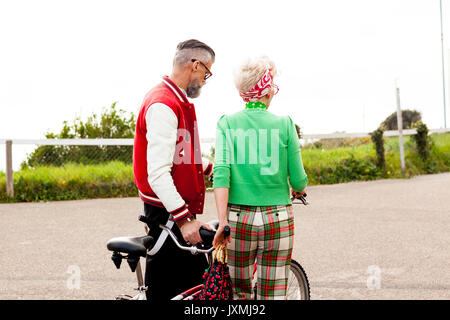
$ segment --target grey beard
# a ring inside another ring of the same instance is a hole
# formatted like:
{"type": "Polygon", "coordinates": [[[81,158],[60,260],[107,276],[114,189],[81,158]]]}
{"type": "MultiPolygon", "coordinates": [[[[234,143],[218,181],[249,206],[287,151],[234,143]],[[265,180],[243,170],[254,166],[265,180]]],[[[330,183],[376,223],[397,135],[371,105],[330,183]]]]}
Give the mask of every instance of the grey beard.
{"type": "Polygon", "coordinates": [[[189,83],[186,92],[188,97],[191,98],[196,98],[200,95],[202,86],[191,83],[189,83]]]}

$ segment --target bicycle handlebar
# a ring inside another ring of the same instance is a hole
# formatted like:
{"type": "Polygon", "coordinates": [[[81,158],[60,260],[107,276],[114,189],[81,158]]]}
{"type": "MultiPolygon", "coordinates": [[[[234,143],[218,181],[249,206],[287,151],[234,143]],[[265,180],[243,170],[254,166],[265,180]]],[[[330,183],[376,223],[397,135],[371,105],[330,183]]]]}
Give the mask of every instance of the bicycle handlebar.
{"type": "MultiPolygon", "coordinates": [[[[160,224],[159,227],[164,230],[168,232],[169,235],[175,243],[180,250],[189,251],[193,254],[204,253],[209,253],[213,251],[214,247],[212,246],[208,249],[201,249],[193,245],[189,247],[188,246],[184,246],[180,244],[177,238],[173,233],[171,229],[170,229],[164,225],[160,224]]],[[[199,231],[201,237],[204,242],[212,242],[216,233],[206,229],[202,227],[199,231]]],[[[302,205],[309,205],[309,203],[306,199],[307,194],[306,193],[297,199],[294,195],[291,199],[293,201],[296,199],[300,200],[302,205]]],[[[230,227],[226,226],[224,230],[224,237],[228,237],[230,234],[230,227]]],[[[301,204],[297,203],[293,202],[293,204],[301,204]]]]}
{"type": "MultiPolygon", "coordinates": [[[[207,249],[200,249],[194,245],[190,246],[184,246],[180,244],[177,238],[172,231],[172,230],[164,225],[160,224],[159,227],[164,230],[168,232],[169,235],[175,243],[179,249],[193,253],[191,254],[206,253],[211,253],[214,249],[213,245],[212,247],[207,249]]],[[[204,242],[212,242],[215,236],[215,232],[208,230],[204,228],[200,228],[199,232],[201,237],[204,242]]],[[[306,199],[307,194],[306,193],[297,199],[294,195],[291,199],[293,201],[296,199],[300,200],[302,205],[307,205],[310,203],[306,199]]],[[[224,237],[228,237],[230,234],[230,227],[226,226],[224,230],[224,237]]],[[[140,215],[139,220],[145,222],[146,222],[143,218],[142,220],[140,215]]],[[[301,204],[298,202],[293,202],[293,204],[301,204]]]]}
{"type": "MultiPolygon", "coordinates": [[[[210,243],[212,243],[214,239],[215,235],[215,231],[211,231],[202,227],[201,227],[199,231],[200,235],[201,239],[202,237],[203,242],[210,243]]],[[[229,226],[225,226],[224,231],[224,236],[225,238],[229,236],[230,234],[230,228],[229,226]]]]}
{"type": "MultiPolygon", "coordinates": [[[[160,224],[159,227],[164,230],[168,232],[169,236],[170,236],[180,250],[189,251],[193,254],[204,253],[209,253],[213,251],[214,247],[212,246],[208,249],[201,249],[195,246],[195,245],[188,247],[189,246],[184,246],[180,244],[177,238],[174,234],[171,229],[164,225],[160,224]]],[[[212,241],[214,239],[215,233],[216,232],[212,231],[206,229],[202,228],[198,231],[200,231],[200,235],[205,242],[209,240],[210,240],[212,244],[212,241]]],[[[224,236],[227,237],[230,235],[230,228],[229,226],[225,226],[224,232],[224,236]]]]}
{"type": "Polygon", "coordinates": [[[307,205],[309,205],[309,203],[306,199],[307,194],[305,192],[305,194],[301,196],[298,198],[297,198],[294,196],[291,197],[292,202],[293,201],[297,199],[301,201],[301,203],[297,202],[293,202],[293,204],[302,204],[306,206],[307,205]]]}
{"type": "MultiPolygon", "coordinates": [[[[305,192],[305,194],[298,198],[297,198],[294,196],[291,197],[291,201],[293,201],[297,199],[301,201],[301,203],[299,202],[293,202],[293,204],[302,204],[306,206],[307,205],[309,205],[309,203],[306,199],[307,194],[305,192]]],[[[205,190],[210,191],[215,190],[212,188],[208,188],[205,190]]]]}

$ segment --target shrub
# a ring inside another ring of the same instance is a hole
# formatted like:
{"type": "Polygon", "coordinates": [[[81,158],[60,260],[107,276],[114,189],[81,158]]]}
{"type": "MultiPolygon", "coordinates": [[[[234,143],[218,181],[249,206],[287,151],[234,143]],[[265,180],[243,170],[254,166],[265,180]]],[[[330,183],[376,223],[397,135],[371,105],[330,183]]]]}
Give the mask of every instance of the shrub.
{"type": "MultiPolygon", "coordinates": [[[[413,124],[421,120],[421,113],[415,110],[402,110],[402,125],[403,129],[412,128],[413,124]]],[[[394,112],[386,118],[380,125],[380,126],[384,126],[387,130],[398,130],[397,116],[397,112],[394,112]]]]}
{"type": "Polygon", "coordinates": [[[380,126],[379,128],[372,132],[370,134],[372,141],[373,141],[376,152],[377,158],[377,166],[382,169],[386,168],[385,154],[384,143],[383,134],[385,130],[384,126],[380,126]]]}
{"type": "MultiPolygon", "coordinates": [[[[96,164],[116,160],[128,163],[132,163],[132,154],[133,146],[50,146],[39,146],[31,155],[29,155],[27,161],[22,164],[22,168],[28,167],[35,167],[41,165],[52,165],[59,166],[70,162],[86,164],[96,164]]],[[[116,110],[116,103],[113,103],[109,109],[104,110],[99,119],[96,114],[92,114],[85,123],[77,117],[71,126],[65,120],[63,128],[59,134],[51,133],[46,133],[46,138],[51,139],[58,139],[117,138],[133,138],[135,130],[135,119],[133,113],[126,117],[124,109],[116,110]]]]}
{"type": "Polygon", "coordinates": [[[419,155],[421,159],[425,162],[429,159],[430,155],[430,145],[431,143],[428,137],[428,129],[426,125],[420,121],[413,126],[416,128],[417,132],[416,134],[412,136],[413,140],[415,141],[417,150],[419,155]]]}
{"type": "Polygon", "coordinates": [[[305,166],[305,170],[307,174],[311,184],[330,184],[357,181],[373,180],[382,176],[383,174],[381,170],[377,166],[374,159],[358,159],[352,154],[347,158],[342,160],[335,164],[331,163],[329,165],[320,167],[311,167],[305,166]]]}
{"type": "Polygon", "coordinates": [[[432,141],[428,135],[428,130],[427,125],[420,121],[414,124],[414,129],[416,127],[417,133],[411,137],[415,142],[417,152],[419,157],[422,161],[424,165],[424,169],[425,169],[427,173],[433,173],[438,171],[437,166],[435,161],[431,157],[432,141]]]}

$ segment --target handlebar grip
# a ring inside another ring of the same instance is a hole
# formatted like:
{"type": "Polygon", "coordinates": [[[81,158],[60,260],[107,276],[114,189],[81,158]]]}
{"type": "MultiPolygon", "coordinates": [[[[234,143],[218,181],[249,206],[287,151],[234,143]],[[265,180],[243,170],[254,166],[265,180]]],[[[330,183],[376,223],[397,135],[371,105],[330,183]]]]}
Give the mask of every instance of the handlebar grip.
{"type": "Polygon", "coordinates": [[[148,219],[146,216],[141,214],[141,215],[138,216],[138,220],[144,223],[149,224],[148,219]]]}
{"type": "Polygon", "coordinates": [[[215,236],[215,231],[211,231],[206,229],[202,227],[199,230],[200,236],[202,240],[203,244],[204,243],[212,244],[213,241],[215,236]]]}
{"type": "MultiPolygon", "coordinates": [[[[200,237],[202,238],[202,242],[208,244],[212,243],[214,239],[215,235],[215,233],[217,232],[208,230],[202,227],[199,229],[200,237]]],[[[225,238],[230,236],[231,232],[231,230],[229,226],[225,226],[224,229],[224,236],[225,238]]]]}
{"type": "Polygon", "coordinates": [[[231,232],[230,228],[228,225],[224,227],[224,236],[225,238],[230,236],[230,232],[231,232]]]}

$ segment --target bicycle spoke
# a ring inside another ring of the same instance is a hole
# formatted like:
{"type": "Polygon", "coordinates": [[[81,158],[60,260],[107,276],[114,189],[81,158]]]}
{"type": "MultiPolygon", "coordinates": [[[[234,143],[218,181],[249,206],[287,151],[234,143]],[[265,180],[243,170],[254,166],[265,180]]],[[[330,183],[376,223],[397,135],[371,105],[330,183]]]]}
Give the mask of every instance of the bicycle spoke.
{"type": "Polygon", "coordinates": [[[287,287],[287,291],[286,296],[287,300],[301,300],[302,294],[301,296],[301,291],[298,284],[298,281],[295,275],[291,270],[289,273],[289,275],[287,287]]]}

